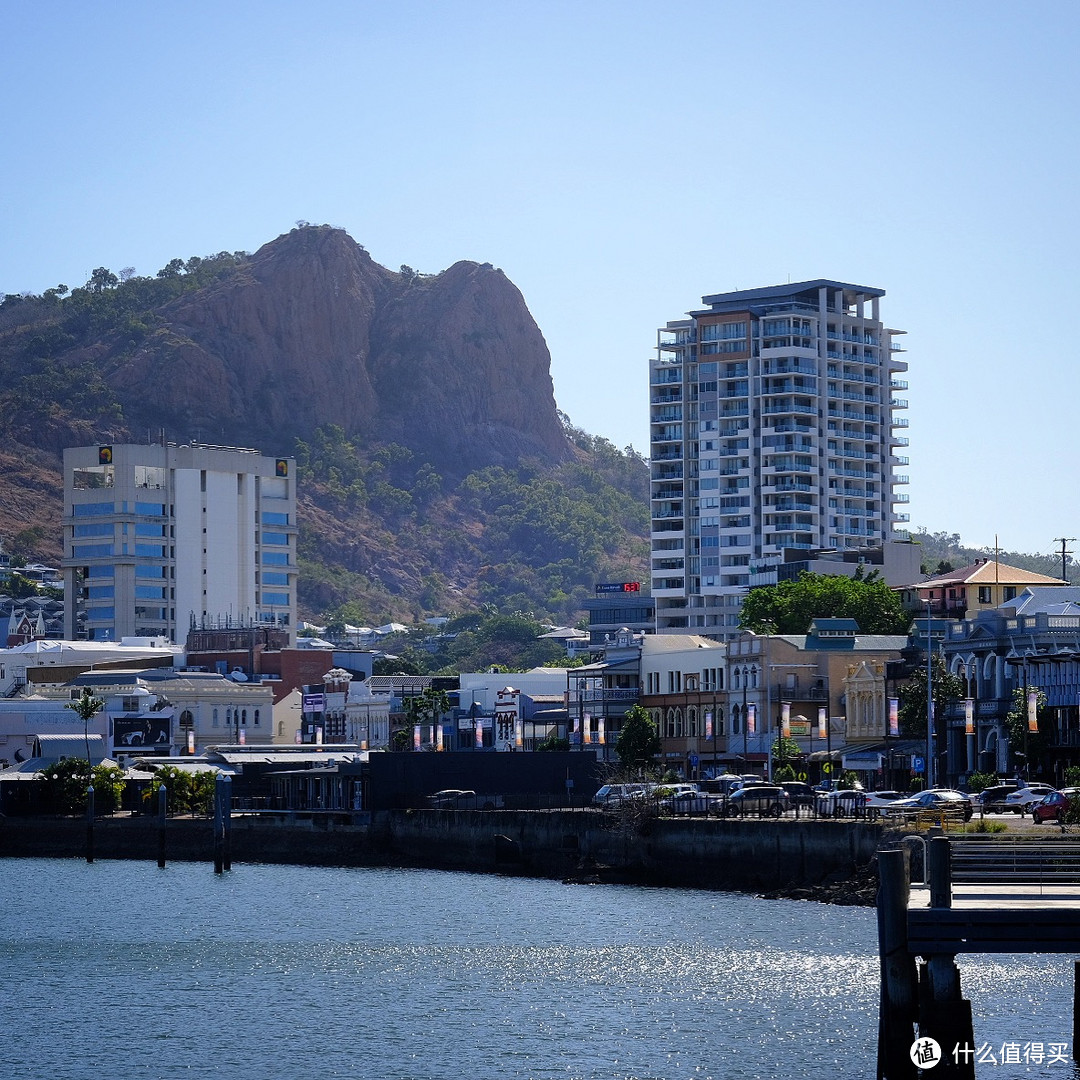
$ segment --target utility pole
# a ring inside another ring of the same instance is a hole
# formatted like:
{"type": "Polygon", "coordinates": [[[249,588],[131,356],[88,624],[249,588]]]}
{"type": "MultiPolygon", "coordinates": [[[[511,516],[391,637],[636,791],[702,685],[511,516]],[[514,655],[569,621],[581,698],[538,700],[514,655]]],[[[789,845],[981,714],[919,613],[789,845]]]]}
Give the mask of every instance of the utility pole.
{"type": "Polygon", "coordinates": [[[1054,542],[1061,544],[1062,578],[1068,584],[1068,579],[1066,569],[1066,556],[1073,553],[1066,549],[1067,542],[1074,542],[1077,538],[1055,538],[1054,542]]]}

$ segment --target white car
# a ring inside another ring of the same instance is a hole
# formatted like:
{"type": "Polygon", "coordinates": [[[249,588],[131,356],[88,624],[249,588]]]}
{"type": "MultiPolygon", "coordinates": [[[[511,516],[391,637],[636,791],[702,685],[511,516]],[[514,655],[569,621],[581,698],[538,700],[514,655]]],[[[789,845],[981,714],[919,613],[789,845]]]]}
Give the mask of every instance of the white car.
{"type": "Polygon", "coordinates": [[[1033,783],[1021,788],[1007,795],[1004,803],[1005,811],[1024,815],[1029,813],[1034,805],[1040,802],[1047,795],[1055,790],[1051,785],[1040,783],[1033,783]]]}
{"type": "Polygon", "coordinates": [[[880,811],[894,802],[907,797],[906,793],[893,790],[877,790],[864,793],[866,794],[865,806],[868,811],[880,811]]]}

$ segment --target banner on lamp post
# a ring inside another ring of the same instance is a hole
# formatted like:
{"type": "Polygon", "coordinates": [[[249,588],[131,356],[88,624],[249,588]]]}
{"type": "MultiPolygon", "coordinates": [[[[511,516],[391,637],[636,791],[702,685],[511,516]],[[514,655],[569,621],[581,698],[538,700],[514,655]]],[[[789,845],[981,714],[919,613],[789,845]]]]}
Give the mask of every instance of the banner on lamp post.
{"type": "Polygon", "coordinates": [[[786,739],[791,737],[790,710],[790,703],[784,702],[781,707],[781,736],[786,739]]]}
{"type": "Polygon", "coordinates": [[[745,720],[746,726],[746,731],[747,735],[751,735],[756,734],[756,705],[750,703],[747,707],[747,712],[745,720]]]}
{"type": "Polygon", "coordinates": [[[898,719],[898,699],[894,698],[889,698],[889,705],[888,729],[890,737],[897,737],[899,734],[898,719]]]}
{"type": "Polygon", "coordinates": [[[478,717],[475,718],[475,749],[483,749],[483,728],[481,719],[478,717]]]}
{"type": "Polygon", "coordinates": [[[713,735],[713,717],[711,711],[705,711],[705,739],[712,739],[713,735]]]}
{"type": "Polygon", "coordinates": [[[419,750],[421,747],[421,725],[415,725],[413,732],[413,744],[414,750],[419,750]]]}
{"type": "Polygon", "coordinates": [[[1037,691],[1034,689],[1029,689],[1027,696],[1027,709],[1028,729],[1029,733],[1038,734],[1037,711],[1037,691]]]}
{"type": "Polygon", "coordinates": [[[582,728],[582,741],[583,745],[591,745],[591,714],[585,713],[583,717],[582,728]]]}
{"type": "Polygon", "coordinates": [[[597,741],[600,746],[606,745],[606,737],[605,718],[602,716],[598,718],[598,726],[597,741]]]}
{"type": "Polygon", "coordinates": [[[828,738],[828,716],[826,707],[818,707],[818,738],[824,740],[828,738]]]}
{"type": "Polygon", "coordinates": [[[965,735],[975,735],[974,718],[974,702],[972,698],[967,698],[964,703],[965,717],[965,735]]]}

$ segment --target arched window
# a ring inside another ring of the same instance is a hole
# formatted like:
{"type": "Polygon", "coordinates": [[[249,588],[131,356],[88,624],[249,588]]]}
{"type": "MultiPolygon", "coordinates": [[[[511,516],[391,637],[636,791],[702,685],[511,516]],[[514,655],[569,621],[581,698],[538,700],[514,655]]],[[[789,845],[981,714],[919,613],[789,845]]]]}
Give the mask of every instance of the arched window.
{"type": "Polygon", "coordinates": [[[253,720],[254,726],[260,726],[260,712],[259,708],[254,710],[253,720]]]}
{"type": "Polygon", "coordinates": [[[751,688],[756,689],[758,688],[758,678],[759,674],[758,669],[756,666],[750,669],[751,684],[751,688]]]}
{"type": "Polygon", "coordinates": [[[219,711],[217,707],[214,707],[212,713],[212,726],[216,728],[219,726],[219,711]]]}
{"type": "Polygon", "coordinates": [[[666,732],[666,737],[671,738],[675,738],[675,709],[669,708],[667,713],[666,732]]]}
{"type": "Polygon", "coordinates": [[[247,710],[243,709],[241,712],[241,726],[246,726],[247,722],[247,710]]]}
{"type": "Polygon", "coordinates": [[[279,720],[278,729],[278,736],[283,738],[284,730],[284,722],[279,720]]]}
{"type": "Polygon", "coordinates": [[[734,670],[733,677],[734,680],[733,685],[733,689],[737,690],[740,689],[740,670],[737,666],[734,670]]]}
{"type": "Polygon", "coordinates": [[[732,734],[735,735],[739,734],[741,730],[740,725],[740,706],[737,704],[732,707],[731,719],[732,717],[732,734]]]}
{"type": "Polygon", "coordinates": [[[687,733],[689,737],[694,738],[698,737],[698,708],[695,706],[689,706],[687,709],[687,733]]]}

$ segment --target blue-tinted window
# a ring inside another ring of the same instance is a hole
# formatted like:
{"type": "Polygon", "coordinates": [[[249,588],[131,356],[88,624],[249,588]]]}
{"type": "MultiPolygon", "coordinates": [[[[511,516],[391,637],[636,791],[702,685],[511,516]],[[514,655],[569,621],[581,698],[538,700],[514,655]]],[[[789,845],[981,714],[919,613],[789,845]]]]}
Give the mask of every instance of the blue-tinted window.
{"type": "Polygon", "coordinates": [[[110,523],[96,523],[94,524],[78,524],[74,526],[73,533],[76,538],[113,536],[113,525],[110,523]]]}
{"type": "Polygon", "coordinates": [[[143,566],[141,565],[136,567],[135,574],[136,578],[144,578],[159,579],[167,577],[167,568],[160,566],[143,566]]]}
{"type": "Polygon", "coordinates": [[[267,605],[288,605],[290,596],[286,593],[277,593],[263,592],[262,597],[262,602],[267,605]]]}
{"type": "Polygon", "coordinates": [[[270,565],[289,565],[289,556],[287,552],[271,552],[263,551],[261,558],[263,564],[270,565]]]}
{"type": "Polygon", "coordinates": [[[88,607],[87,612],[87,618],[92,621],[111,620],[115,619],[115,608],[111,607],[88,607]]]}
{"type": "Polygon", "coordinates": [[[285,586],[289,585],[289,575],[285,573],[266,571],[262,573],[262,582],[264,585],[285,586]]]}
{"type": "Polygon", "coordinates": [[[135,597],[141,599],[156,599],[160,600],[165,598],[165,588],[158,586],[136,585],[135,590],[135,597]]]}
{"type": "Polygon", "coordinates": [[[165,552],[164,547],[157,545],[135,543],[135,555],[140,556],[158,558],[164,557],[165,552]]]}
{"type": "Polygon", "coordinates": [[[165,516],[165,507],[163,504],[142,502],[135,502],[135,511],[137,514],[151,516],[165,516]]]}
{"type": "Polygon", "coordinates": [[[289,524],[289,515],[286,513],[264,511],[261,515],[263,525],[276,525],[281,526],[289,524]]]}
{"type": "Polygon", "coordinates": [[[289,541],[288,534],[284,533],[266,531],[264,530],[261,538],[263,544],[267,544],[287,546],[289,541]]]}
{"type": "Polygon", "coordinates": [[[112,515],[115,505],[111,502],[103,502],[101,503],[95,503],[73,504],[72,511],[74,517],[112,515]]]}
{"type": "Polygon", "coordinates": [[[165,537],[165,525],[153,523],[135,523],[135,532],[136,536],[154,537],[165,537]]]}
{"type": "Polygon", "coordinates": [[[96,557],[113,556],[114,552],[114,544],[76,545],[73,549],[73,557],[78,558],[89,558],[96,557]]]}
{"type": "Polygon", "coordinates": [[[110,599],[114,597],[115,587],[112,585],[103,585],[99,586],[88,586],[86,592],[88,599],[110,599]]]}
{"type": "Polygon", "coordinates": [[[87,577],[92,578],[105,577],[110,578],[114,577],[114,567],[110,566],[90,566],[87,570],[87,577]]]}

